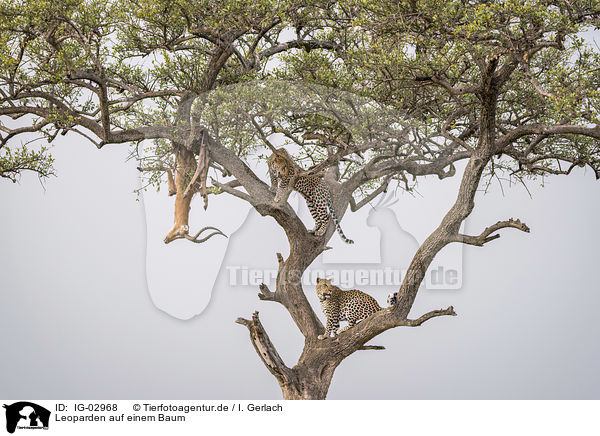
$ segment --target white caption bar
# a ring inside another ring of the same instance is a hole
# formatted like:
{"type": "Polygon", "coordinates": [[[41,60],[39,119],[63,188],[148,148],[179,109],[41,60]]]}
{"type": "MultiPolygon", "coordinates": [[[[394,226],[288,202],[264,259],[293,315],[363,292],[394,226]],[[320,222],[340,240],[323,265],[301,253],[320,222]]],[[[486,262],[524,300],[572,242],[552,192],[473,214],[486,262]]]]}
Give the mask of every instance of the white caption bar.
{"type": "Polygon", "coordinates": [[[381,431],[390,434],[449,435],[520,435],[531,434],[560,435],[568,434],[587,435],[600,435],[600,425],[596,419],[600,405],[598,401],[311,401],[302,402],[280,401],[143,401],[90,401],[2,400],[3,406],[0,434],[13,434],[23,436],[39,434],[32,430],[45,430],[42,435],[129,435],[133,434],[156,435],[174,434],[179,435],[220,434],[269,435],[324,434],[376,434],[381,431]]]}

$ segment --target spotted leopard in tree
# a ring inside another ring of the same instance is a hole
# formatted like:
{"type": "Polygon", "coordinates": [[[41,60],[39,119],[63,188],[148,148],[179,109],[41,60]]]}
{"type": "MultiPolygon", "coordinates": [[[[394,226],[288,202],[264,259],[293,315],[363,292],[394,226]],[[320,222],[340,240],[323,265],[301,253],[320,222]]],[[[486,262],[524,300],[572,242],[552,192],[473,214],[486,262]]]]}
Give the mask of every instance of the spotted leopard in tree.
{"type": "Polygon", "coordinates": [[[387,302],[389,306],[392,306],[396,304],[398,300],[398,292],[395,292],[389,295],[388,296],[387,302]]]}
{"type": "Polygon", "coordinates": [[[302,170],[292,159],[286,149],[280,148],[271,155],[267,161],[271,178],[272,187],[276,188],[275,202],[279,202],[285,190],[289,188],[290,181],[294,180],[294,184],[292,188],[301,194],[306,201],[307,205],[312,216],[315,221],[315,228],[309,231],[317,236],[322,236],[327,230],[331,215],[335,224],[336,229],[344,242],[350,244],[355,243],[344,235],[332,203],[331,194],[325,183],[321,174],[298,175],[302,170]]]}
{"type": "Polygon", "coordinates": [[[374,298],[364,292],[357,290],[353,290],[343,291],[338,287],[331,284],[331,280],[317,278],[317,284],[316,288],[318,297],[320,301],[322,309],[326,316],[326,325],[325,334],[317,336],[321,339],[329,338],[332,332],[334,336],[352,327],[358,322],[365,319],[374,313],[382,309],[374,298]],[[339,330],[340,321],[348,321],[348,325],[339,330]]]}

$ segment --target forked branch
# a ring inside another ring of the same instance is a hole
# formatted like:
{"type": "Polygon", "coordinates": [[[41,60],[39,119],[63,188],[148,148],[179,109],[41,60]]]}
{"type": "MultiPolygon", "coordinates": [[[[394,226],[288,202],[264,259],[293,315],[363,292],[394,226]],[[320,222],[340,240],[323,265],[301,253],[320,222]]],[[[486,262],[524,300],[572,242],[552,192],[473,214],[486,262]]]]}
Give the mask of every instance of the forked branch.
{"type": "Polygon", "coordinates": [[[455,316],[457,315],[452,305],[446,309],[443,309],[431,311],[414,320],[407,319],[403,325],[413,327],[419,326],[430,319],[435,317],[444,316],[455,316]]]}
{"type": "Polygon", "coordinates": [[[521,222],[519,219],[515,220],[512,218],[506,221],[500,221],[493,225],[486,228],[480,235],[474,236],[470,235],[458,234],[451,238],[451,242],[459,242],[470,245],[479,246],[483,246],[484,244],[500,237],[500,234],[491,234],[502,228],[511,227],[529,233],[530,229],[526,224],[521,222]]]}
{"type": "MultiPolygon", "coordinates": [[[[225,192],[241,199],[247,201],[252,204],[252,200],[251,196],[237,189],[235,189],[233,184],[223,184],[214,179],[211,178],[211,183],[222,192],[225,192]]],[[[240,186],[240,183],[236,181],[236,186],[240,186]]]]}
{"type": "Polygon", "coordinates": [[[259,286],[260,291],[258,294],[259,299],[265,301],[276,301],[276,293],[271,291],[270,290],[266,284],[262,283],[259,286]]]}

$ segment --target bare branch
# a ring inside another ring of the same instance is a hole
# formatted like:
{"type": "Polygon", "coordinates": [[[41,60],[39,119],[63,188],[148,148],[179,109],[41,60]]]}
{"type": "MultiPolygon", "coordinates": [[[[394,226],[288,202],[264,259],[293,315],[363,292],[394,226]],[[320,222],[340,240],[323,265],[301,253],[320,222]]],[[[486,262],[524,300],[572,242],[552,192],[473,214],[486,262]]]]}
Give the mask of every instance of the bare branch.
{"type": "Polygon", "coordinates": [[[542,96],[548,98],[554,98],[555,95],[545,90],[531,73],[529,68],[529,64],[524,61],[520,63],[523,67],[525,75],[529,81],[533,86],[537,93],[542,96]]]}
{"type": "MultiPolygon", "coordinates": [[[[270,291],[266,284],[262,283],[259,286],[260,291],[258,295],[259,299],[267,301],[276,301],[281,302],[278,298],[278,293],[270,291]]],[[[278,272],[276,280],[279,283],[282,270],[285,266],[285,263],[282,254],[278,252],[276,255],[278,262],[278,272]]]]}
{"type": "Polygon", "coordinates": [[[259,299],[266,301],[276,301],[276,294],[275,292],[271,292],[267,286],[263,283],[262,282],[259,286],[260,291],[258,294],[259,299]]]}
{"type": "Polygon", "coordinates": [[[211,179],[211,183],[222,191],[230,194],[246,201],[252,204],[253,200],[249,195],[235,188],[228,184],[223,184],[219,182],[212,178],[211,179]]]}
{"type": "Polygon", "coordinates": [[[357,350],[385,350],[385,348],[384,346],[370,345],[365,345],[361,347],[357,350]]]}
{"type": "Polygon", "coordinates": [[[303,48],[308,50],[315,49],[336,49],[340,46],[336,43],[331,41],[311,40],[292,40],[292,41],[281,43],[268,48],[260,52],[259,55],[260,58],[267,58],[281,52],[294,48],[303,48]]]}
{"type": "Polygon", "coordinates": [[[508,221],[500,221],[493,225],[486,228],[480,235],[474,236],[458,234],[450,238],[451,242],[459,242],[470,245],[479,246],[483,246],[484,244],[500,237],[500,234],[491,234],[502,228],[511,227],[529,233],[530,231],[529,227],[518,219],[514,221],[511,217],[508,221]]]}
{"type": "Polygon", "coordinates": [[[446,80],[438,76],[433,76],[429,77],[419,77],[415,79],[418,81],[431,81],[431,83],[438,85],[442,87],[453,97],[468,94],[474,94],[480,90],[480,85],[462,86],[457,87],[452,85],[446,80]]]}
{"type": "Polygon", "coordinates": [[[430,319],[435,317],[444,316],[455,316],[457,315],[452,305],[446,309],[443,309],[431,311],[414,320],[410,320],[408,319],[401,325],[413,327],[419,326],[430,319]]]}
{"type": "Polygon", "coordinates": [[[384,309],[379,311],[352,327],[340,333],[334,338],[329,338],[322,341],[335,349],[332,354],[341,362],[346,357],[356,351],[366,349],[383,349],[378,346],[369,346],[364,344],[374,337],[390,329],[398,327],[417,327],[432,318],[442,316],[456,316],[455,309],[451,306],[445,309],[435,310],[427,313],[418,318],[413,320],[406,318],[398,311],[393,308],[384,309]]]}
{"type": "Polygon", "coordinates": [[[387,176],[391,176],[405,172],[413,176],[436,175],[441,179],[452,176],[457,172],[453,164],[458,161],[469,158],[472,154],[468,151],[457,151],[450,155],[443,155],[436,158],[433,161],[424,163],[416,161],[412,158],[400,159],[394,156],[378,156],[365,165],[361,170],[356,173],[342,185],[342,190],[347,193],[351,193],[364,184],[372,180],[387,176]]]}
{"type": "Polygon", "coordinates": [[[263,131],[262,127],[258,124],[253,116],[249,115],[248,116],[248,117],[255,128],[259,134],[262,140],[272,152],[275,152],[277,148],[268,140],[268,135],[263,131]]]}
{"type": "Polygon", "coordinates": [[[284,262],[284,260],[282,254],[278,252],[276,255],[278,262],[280,268],[281,268],[284,262]]]}
{"type": "Polygon", "coordinates": [[[525,125],[516,128],[499,137],[496,141],[495,147],[497,150],[501,150],[517,141],[519,138],[530,135],[544,135],[548,136],[553,135],[564,135],[573,134],[591,137],[596,139],[600,139],[600,124],[593,127],[586,127],[566,124],[550,126],[537,124],[532,124],[530,125],[525,125]]]}
{"type": "Polygon", "coordinates": [[[360,209],[371,201],[383,192],[386,192],[388,186],[392,176],[387,176],[384,180],[380,186],[375,190],[369,194],[358,203],[357,204],[352,195],[349,202],[351,211],[355,212],[360,209]]]}
{"type": "Polygon", "coordinates": [[[236,319],[236,323],[246,326],[249,330],[251,341],[257,353],[265,365],[276,378],[282,387],[298,386],[298,382],[297,378],[292,370],[286,366],[266,332],[259,319],[259,314],[256,310],[253,315],[251,320],[240,318],[236,319]]]}

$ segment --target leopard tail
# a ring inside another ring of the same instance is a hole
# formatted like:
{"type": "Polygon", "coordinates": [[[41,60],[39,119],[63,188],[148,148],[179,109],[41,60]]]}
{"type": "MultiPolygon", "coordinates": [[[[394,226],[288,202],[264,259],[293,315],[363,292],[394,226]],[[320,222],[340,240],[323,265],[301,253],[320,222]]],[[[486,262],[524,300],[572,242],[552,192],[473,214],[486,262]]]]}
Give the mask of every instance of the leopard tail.
{"type": "Polygon", "coordinates": [[[354,241],[347,238],[344,234],[342,230],[336,213],[333,207],[333,202],[332,204],[331,196],[328,196],[327,200],[329,209],[333,219],[337,231],[344,242],[348,244],[354,244],[354,241]]]}

